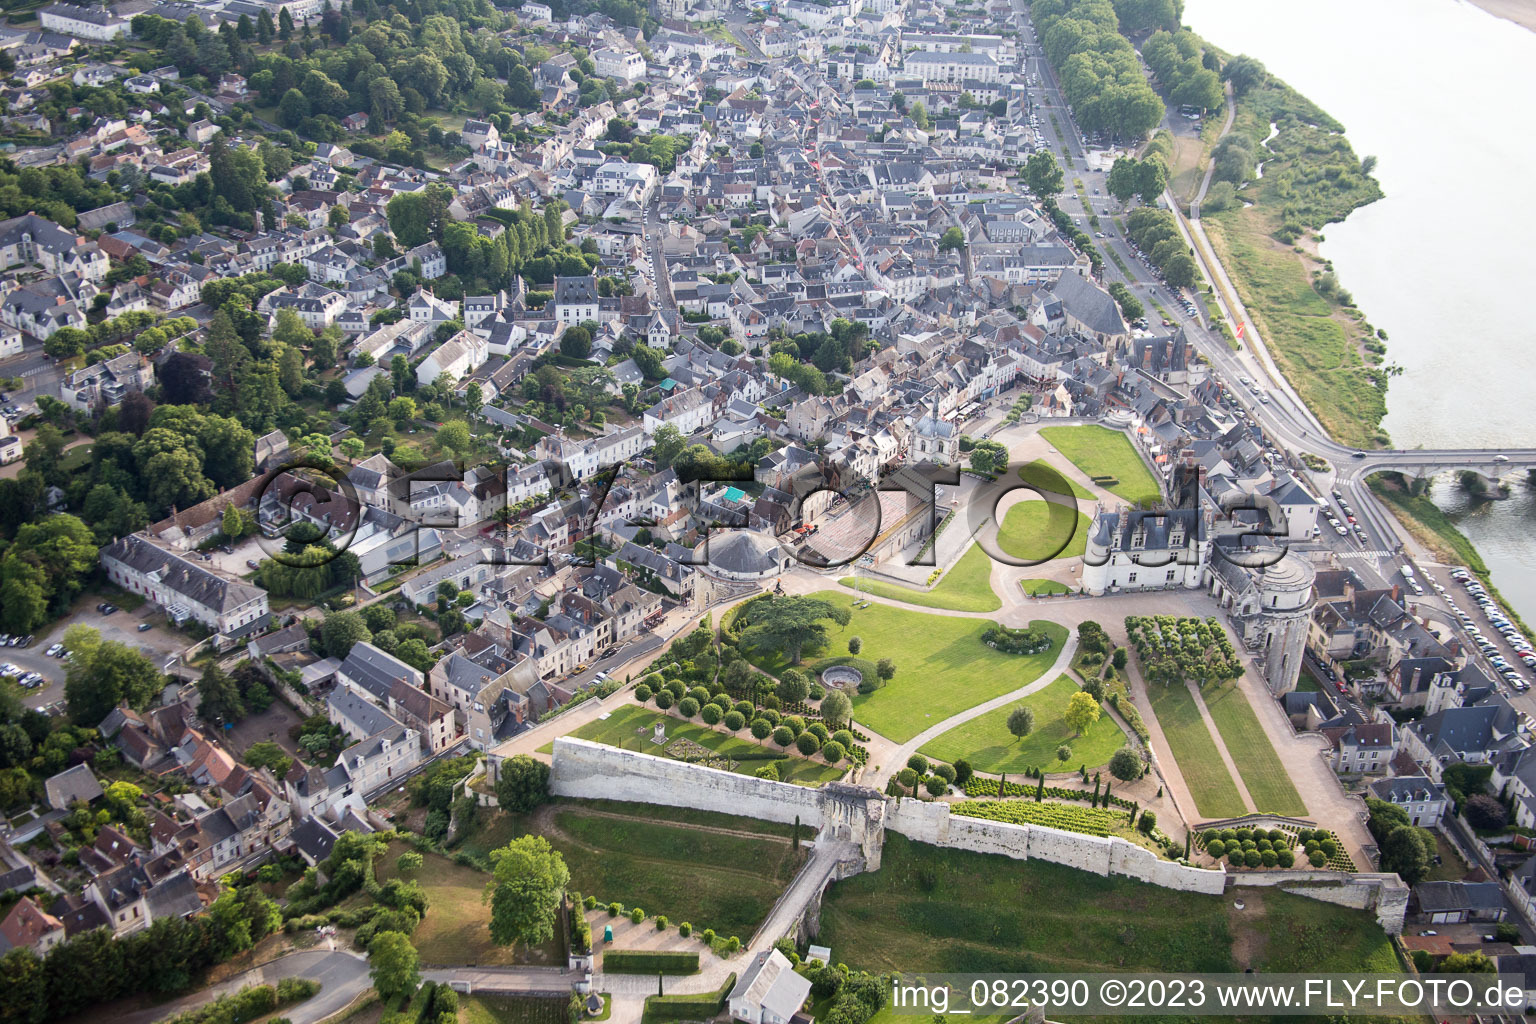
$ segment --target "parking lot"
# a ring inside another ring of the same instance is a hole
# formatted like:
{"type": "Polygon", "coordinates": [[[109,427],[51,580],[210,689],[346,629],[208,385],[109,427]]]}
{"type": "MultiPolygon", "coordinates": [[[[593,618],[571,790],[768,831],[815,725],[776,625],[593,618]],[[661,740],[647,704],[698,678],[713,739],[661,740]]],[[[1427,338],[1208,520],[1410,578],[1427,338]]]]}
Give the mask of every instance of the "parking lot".
{"type": "Polygon", "coordinates": [[[148,657],[157,669],[162,669],[169,657],[191,645],[188,637],[168,628],[164,613],[149,603],[136,610],[122,609],[110,615],[104,615],[95,609],[104,599],[101,594],[87,593],[79,598],[69,613],[35,636],[32,644],[26,648],[12,647],[0,648],[0,663],[10,663],[26,672],[36,672],[44,677],[44,685],[24,691],[24,702],[29,707],[38,708],[62,700],[67,664],[63,659],[48,656],[46,652],[51,645],[61,640],[68,625],[81,624],[97,629],[105,640],[117,642],[148,657]],[[142,633],[137,628],[147,622],[151,627],[142,633]]]}

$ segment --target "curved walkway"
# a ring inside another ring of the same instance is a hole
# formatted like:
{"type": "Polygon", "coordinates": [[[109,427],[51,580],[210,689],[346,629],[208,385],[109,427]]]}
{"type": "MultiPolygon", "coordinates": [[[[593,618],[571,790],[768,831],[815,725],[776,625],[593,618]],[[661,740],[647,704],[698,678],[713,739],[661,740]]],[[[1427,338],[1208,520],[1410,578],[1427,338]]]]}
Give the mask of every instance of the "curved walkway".
{"type": "Polygon", "coordinates": [[[284,1009],[280,1014],[295,1024],[316,1024],[344,1008],[372,986],[366,961],[355,952],[324,949],[291,953],[181,999],[139,1012],[126,1014],[117,1019],[117,1024],[150,1024],[205,1004],[222,995],[236,992],[247,986],[276,983],[286,978],[304,978],[319,981],[322,987],[312,998],[284,1009]]]}
{"type": "Polygon", "coordinates": [[[883,791],[889,779],[907,763],[908,758],[925,744],[954,728],[989,712],[1008,705],[1048,686],[1068,670],[1076,650],[1077,643],[1075,634],[1069,634],[1055,662],[1036,679],[1021,687],[960,712],[928,728],[909,741],[896,747],[887,764],[870,780],[869,784],[883,791]]]}

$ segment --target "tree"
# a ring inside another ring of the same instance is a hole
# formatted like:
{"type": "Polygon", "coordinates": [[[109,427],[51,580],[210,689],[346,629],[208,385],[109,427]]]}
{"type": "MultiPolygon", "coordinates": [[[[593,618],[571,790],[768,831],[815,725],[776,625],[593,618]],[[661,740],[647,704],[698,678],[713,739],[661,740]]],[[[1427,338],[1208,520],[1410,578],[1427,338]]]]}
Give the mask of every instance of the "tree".
{"type": "Polygon", "coordinates": [[[1041,151],[1031,155],[1026,162],[1024,175],[1026,185],[1033,194],[1042,201],[1053,197],[1062,191],[1064,184],[1064,175],[1054,156],[1050,152],[1041,151]]]}
{"type": "Polygon", "coordinates": [[[1436,969],[1438,973],[1459,974],[1497,974],[1497,967],[1494,961],[1481,951],[1470,952],[1452,953],[1445,958],[1436,969]]]}
{"type": "Polygon", "coordinates": [[[560,350],[563,355],[575,359],[586,359],[591,353],[591,335],[586,329],[579,326],[570,326],[562,333],[560,341],[560,350]]]}
{"type": "Polygon", "coordinates": [[[1479,829],[1499,829],[1507,824],[1508,816],[1504,806],[1496,799],[1485,794],[1477,794],[1467,799],[1463,807],[1463,812],[1468,823],[1479,829]]]}
{"type": "MultiPolygon", "coordinates": [[[[368,946],[370,973],[375,989],[387,1000],[414,992],[420,982],[419,957],[408,936],[398,931],[383,931],[375,934],[368,946]]],[[[287,12],[285,7],[282,12],[285,17],[287,12]]]]}
{"type": "Polygon", "coordinates": [[[668,468],[686,446],[686,440],[678,429],[671,424],[664,424],[656,431],[653,441],[653,454],[658,468],[668,468]]]}
{"type": "Polygon", "coordinates": [[[355,643],[372,641],[372,635],[361,615],[354,611],[340,611],[326,616],[321,628],[320,637],[326,653],[329,657],[345,658],[355,643]]]}
{"type": "Polygon", "coordinates": [[[215,665],[209,665],[204,671],[197,686],[201,697],[198,714],[206,722],[219,722],[225,725],[233,724],[243,718],[246,712],[239,689],[232,678],[215,665]]]}
{"type": "Polygon", "coordinates": [[[251,745],[242,756],[244,763],[256,770],[268,768],[276,778],[281,779],[292,765],[293,759],[277,743],[270,741],[260,741],[251,745]]]}
{"type": "Polygon", "coordinates": [[[1423,842],[1418,834],[1420,830],[1411,825],[1401,825],[1392,830],[1381,847],[1380,861],[1382,870],[1396,872],[1409,887],[1418,884],[1429,871],[1430,861],[1423,842]]]}
{"type": "Polygon", "coordinates": [[[472,382],[466,386],[465,399],[466,411],[472,416],[478,413],[484,404],[483,391],[478,383],[472,382]]]}
{"type": "Polygon", "coordinates": [[[1132,158],[1122,157],[1116,159],[1107,177],[1106,186],[1109,193],[1122,203],[1127,202],[1136,195],[1139,190],[1137,171],[1139,162],[1132,158]]]}
{"type": "Polygon", "coordinates": [[[467,453],[472,447],[472,435],[466,422],[462,420],[454,420],[443,424],[438,430],[435,437],[435,443],[443,450],[457,456],[467,453]]]}
{"type": "Polygon", "coordinates": [[[920,101],[910,106],[909,115],[917,129],[924,132],[928,131],[931,125],[930,119],[925,105],[920,101]]]}
{"type": "Polygon", "coordinates": [[[856,635],[850,638],[847,645],[850,655],[858,656],[862,649],[862,638],[856,635]]]}
{"type": "Polygon", "coordinates": [[[955,775],[954,781],[956,785],[963,788],[966,782],[973,776],[974,772],[972,767],[968,761],[964,759],[958,759],[953,764],[955,775]]]}
{"type": "Polygon", "coordinates": [[[549,940],[554,934],[555,914],[569,879],[569,872],[560,853],[554,850],[543,836],[523,836],[492,852],[493,880],[488,884],[486,896],[492,907],[490,930],[493,941],[500,945],[511,945],[520,941],[530,946],[549,940]]]}
{"type": "Polygon", "coordinates": [[[1250,89],[1264,81],[1268,74],[1263,64],[1255,58],[1247,55],[1238,55],[1227,62],[1222,68],[1221,77],[1231,83],[1235,94],[1240,97],[1247,93],[1250,89]]]}
{"type": "Polygon", "coordinates": [[[841,690],[833,690],[828,692],[821,702],[819,709],[824,723],[830,729],[836,729],[845,726],[850,720],[852,708],[851,700],[841,690]]]}
{"type": "Polygon", "coordinates": [[[966,242],[964,232],[957,226],[953,226],[944,231],[938,246],[939,250],[959,250],[965,248],[966,242]]]}
{"type": "Polygon", "coordinates": [[[896,670],[895,662],[888,657],[879,659],[876,664],[877,677],[883,681],[888,681],[893,678],[896,670]]]}
{"type": "Polygon", "coordinates": [[[548,796],[549,765],[526,754],[519,754],[503,761],[500,766],[496,787],[496,792],[499,806],[505,810],[520,813],[529,812],[546,801],[548,796]]]}
{"type": "Polygon", "coordinates": [[[1070,697],[1063,715],[1064,721],[1074,729],[1074,735],[1079,736],[1100,717],[1100,707],[1092,695],[1083,691],[1079,691],[1070,697]]]}
{"type": "Polygon", "coordinates": [[[1140,756],[1130,746],[1119,748],[1111,758],[1108,766],[1111,774],[1116,778],[1125,781],[1131,781],[1141,776],[1142,764],[1140,756]]]}
{"type": "Polygon", "coordinates": [[[754,602],[750,610],[750,624],[741,635],[740,644],[744,649],[781,652],[789,656],[792,664],[798,665],[805,648],[820,649],[827,645],[830,636],[824,621],[829,620],[845,626],[851,617],[848,609],[818,598],[798,596],[774,596],[754,602]]]}
{"type": "Polygon", "coordinates": [[[164,687],[164,678],[145,655],[114,641],[102,642],[84,656],[74,646],[67,675],[65,693],[72,720],[78,725],[95,726],[121,702],[137,709],[144,709],[164,687]]]}
{"type": "MultiPolygon", "coordinates": [[[[809,693],[809,682],[804,673],[793,669],[787,669],[782,674],[777,689],[777,696],[786,704],[798,703],[805,700],[809,693]]],[[[744,661],[737,664],[745,664],[744,661]]]]}
{"type": "Polygon", "coordinates": [[[1019,739],[1023,739],[1033,731],[1035,724],[1034,710],[1025,705],[1019,705],[1012,709],[1007,718],[1007,727],[1010,734],[1019,739]]]}
{"type": "Polygon", "coordinates": [[[341,440],[338,447],[351,463],[355,463],[365,450],[365,444],[362,439],[354,436],[350,436],[341,440]]]}

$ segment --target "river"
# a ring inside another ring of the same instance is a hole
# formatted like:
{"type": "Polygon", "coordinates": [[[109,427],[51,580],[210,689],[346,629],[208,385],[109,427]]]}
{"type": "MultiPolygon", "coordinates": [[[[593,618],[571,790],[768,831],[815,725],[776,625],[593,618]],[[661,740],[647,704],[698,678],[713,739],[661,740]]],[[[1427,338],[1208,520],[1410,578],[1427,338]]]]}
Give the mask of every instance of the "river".
{"type": "MultiPolygon", "coordinates": [[[[1387,196],[1326,229],[1321,251],[1372,323],[1388,332],[1388,360],[1405,368],[1391,383],[1385,426],[1398,446],[1536,446],[1536,376],[1529,277],[1536,208],[1525,195],[1525,174],[1536,167],[1536,126],[1526,108],[1536,89],[1536,34],[1458,0],[1187,0],[1184,20],[1193,30],[1229,53],[1248,53],[1343,123],[1357,153],[1379,158],[1375,173],[1387,196]]],[[[1471,506],[1446,477],[1432,491],[1487,561],[1497,586],[1527,621],[1536,621],[1536,494],[1520,479],[1511,479],[1511,499],[1471,506]]]]}

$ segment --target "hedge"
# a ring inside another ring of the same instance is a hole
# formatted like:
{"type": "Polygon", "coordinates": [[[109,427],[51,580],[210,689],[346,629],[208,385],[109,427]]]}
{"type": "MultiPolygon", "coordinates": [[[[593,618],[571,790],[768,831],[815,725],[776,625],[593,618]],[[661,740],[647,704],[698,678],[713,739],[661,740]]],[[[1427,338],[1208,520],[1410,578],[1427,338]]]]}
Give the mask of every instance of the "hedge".
{"type": "Polygon", "coordinates": [[[235,993],[221,996],[211,1002],[166,1019],[165,1024],[222,1024],[227,1021],[249,1020],[268,1014],[281,1007],[309,999],[322,988],[318,981],[299,978],[289,978],[281,980],[275,988],[271,985],[248,986],[235,993]]]}
{"type": "Polygon", "coordinates": [[[706,1020],[720,1014],[736,981],[736,974],[732,972],[716,992],[685,995],[653,995],[646,998],[644,1006],[644,1018],[648,1020],[706,1020]]]}
{"type": "Polygon", "coordinates": [[[619,950],[609,950],[603,954],[603,971],[612,973],[684,975],[694,974],[699,971],[699,954],[695,952],[666,952],[619,950]]]}

